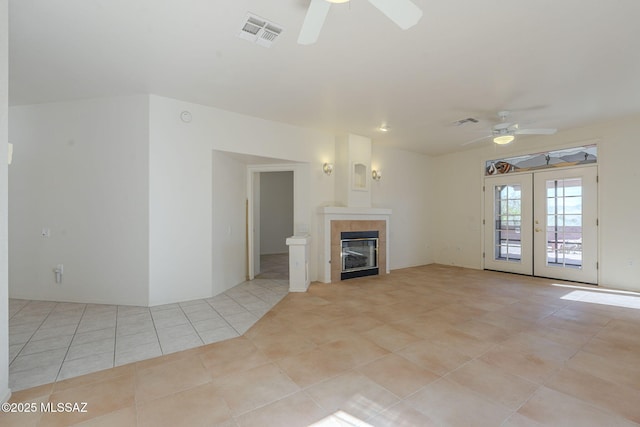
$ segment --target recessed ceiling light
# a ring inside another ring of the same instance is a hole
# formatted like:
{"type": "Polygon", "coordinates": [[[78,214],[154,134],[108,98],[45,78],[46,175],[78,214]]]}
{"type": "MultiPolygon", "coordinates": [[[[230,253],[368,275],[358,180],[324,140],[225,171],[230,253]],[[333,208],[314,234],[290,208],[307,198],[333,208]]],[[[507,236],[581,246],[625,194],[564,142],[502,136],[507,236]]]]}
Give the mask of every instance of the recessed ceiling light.
{"type": "Polygon", "coordinates": [[[325,0],[328,1],[330,3],[337,3],[335,4],[345,3],[351,0],[325,0]]]}
{"type": "Polygon", "coordinates": [[[390,130],[390,126],[389,128],[386,124],[381,125],[378,129],[381,132],[388,132],[390,130]]]}

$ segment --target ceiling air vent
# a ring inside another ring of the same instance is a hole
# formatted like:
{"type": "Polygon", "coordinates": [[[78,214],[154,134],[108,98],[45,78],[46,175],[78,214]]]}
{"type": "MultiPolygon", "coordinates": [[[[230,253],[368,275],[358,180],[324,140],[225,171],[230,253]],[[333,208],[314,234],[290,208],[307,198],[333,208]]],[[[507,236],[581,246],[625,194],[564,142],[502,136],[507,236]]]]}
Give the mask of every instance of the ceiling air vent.
{"type": "Polygon", "coordinates": [[[276,40],[283,30],[280,26],[250,13],[245,16],[241,29],[238,34],[239,37],[265,47],[270,47],[276,40]]]}

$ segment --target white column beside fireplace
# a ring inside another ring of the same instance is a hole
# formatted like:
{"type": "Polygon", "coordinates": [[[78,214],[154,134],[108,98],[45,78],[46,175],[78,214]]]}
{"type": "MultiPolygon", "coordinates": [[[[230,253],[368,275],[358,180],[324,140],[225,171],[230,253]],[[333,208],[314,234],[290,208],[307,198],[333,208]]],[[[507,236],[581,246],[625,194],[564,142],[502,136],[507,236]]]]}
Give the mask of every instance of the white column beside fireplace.
{"type": "MultiPolygon", "coordinates": [[[[389,263],[390,256],[389,249],[389,226],[392,210],[385,208],[357,207],[320,207],[318,213],[320,218],[319,225],[319,262],[318,281],[325,283],[331,283],[332,279],[331,269],[332,265],[331,252],[331,221],[384,221],[386,228],[386,238],[384,241],[386,257],[385,255],[384,265],[379,265],[380,274],[387,274],[390,272],[389,263]]],[[[334,262],[340,262],[339,259],[334,262]]]]}
{"type": "Polygon", "coordinates": [[[286,243],[289,248],[289,292],[306,292],[310,284],[308,255],[309,249],[309,244],[311,239],[309,235],[304,235],[300,236],[293,236],[286,239],[286,243]]]}

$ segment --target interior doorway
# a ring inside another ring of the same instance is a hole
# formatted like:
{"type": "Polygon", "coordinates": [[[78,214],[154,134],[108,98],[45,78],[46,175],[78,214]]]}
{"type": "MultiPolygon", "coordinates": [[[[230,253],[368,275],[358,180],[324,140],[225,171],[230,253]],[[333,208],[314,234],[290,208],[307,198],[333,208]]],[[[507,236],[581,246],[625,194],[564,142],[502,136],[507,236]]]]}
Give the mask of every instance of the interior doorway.
{"type": "Polygon", "coordinates": [[[511,174],[485,178],[485,232],[484,265],[486,269],[597,284],[598,280],[597,185],[597,166],[589,166],[560,169],[547,169],[543,171],[511,174]]]}
{"type": "MultiPolygon", "coordinates": [[[[261,254],[263,250],[262,239],[272,237],[263,237],[263,227],[272,228],[269,224],[272,218],[266,218],[267,215],[272,216],[281,214],[264,214],[263,198],[277,200],[281,197],[286,197],[288,209],[293,221],[280,228],[287,232],[281,231],[279,237],[274,238],[284,245],[286,253],[288,253],[288,247],[286,247],[286,238],[298,233],[308,233],[309,227],[308,190],[308,181],[309,165],[302,163],[285,163],[283,164],[264,164],[248,165],[247,170],[247,249],[248,279],[252,280],[264,270],[261,265],[261,254]],[[267,190],[266,196],[262,194],[261,182],[265,176],[268,181],[271,176],[265,174],[285,172],[282,176],[291,177],[291,184],[287,184],[285,189],[282,184],[274,186],[275,190],[282,194],[270,196],[271,191],[267,190]]],[[[284,261],[281,256],[277,263],[284,261]]],[[[273,248],[264,252],[274,252],[273,248]]],[[[286,261],[288,273],[288,255],[286,261]]]]}
{"type": "Polygon", "coordinates": [[[293,171],[270,171],[259,173],[259,211],[257,224],[259,229],[259,263],[256,263],[256,269],[255,274],[256,278],[275,279],[287,280],[289,276],[288,261],[288,248],[285,240],[293,234],[294,228],[293,171]]]}

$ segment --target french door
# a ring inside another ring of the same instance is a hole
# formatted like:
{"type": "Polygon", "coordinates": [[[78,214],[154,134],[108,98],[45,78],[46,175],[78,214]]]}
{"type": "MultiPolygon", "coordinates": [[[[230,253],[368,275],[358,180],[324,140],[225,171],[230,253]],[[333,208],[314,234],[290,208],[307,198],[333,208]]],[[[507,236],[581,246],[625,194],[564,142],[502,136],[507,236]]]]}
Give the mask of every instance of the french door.
{"type": "Polygon", "coordinates": [[[554,169],[531,173],[510,174],[485,178],[485,247],[484,254],[485,268],[494,270],[597,284],[597,167],[578,167],[564,169],[554,169]]]}

